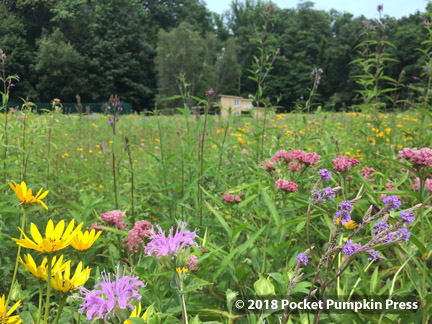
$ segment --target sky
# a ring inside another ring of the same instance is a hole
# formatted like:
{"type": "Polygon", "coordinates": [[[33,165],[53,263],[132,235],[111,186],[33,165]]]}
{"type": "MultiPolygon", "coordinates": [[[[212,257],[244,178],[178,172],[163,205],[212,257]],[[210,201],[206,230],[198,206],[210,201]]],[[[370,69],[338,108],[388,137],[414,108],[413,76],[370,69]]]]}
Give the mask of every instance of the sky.
{"type": "MultiPolygon", "coordinates": [[[[327,11],[334,9],[341,12],[347,12],[351,13],[355,16],[359,16],[363,14],[366,18],[378,18],[378,14],[376,9],[379,4],[382,4],[384,8],[383,13],[396,18],[400,18],[414,13],[418,10],[421,12],[425,11],[427,0],[316,0],[312,0],[315,4],[314,8],[327,11]]],[[[222,13],[230,8],[231,0],[204,0],[211,11],[219,13],[222,13]]],[[[273,0],[273,2],[281,8],[296,8],[300,0],[273,0]]]]}

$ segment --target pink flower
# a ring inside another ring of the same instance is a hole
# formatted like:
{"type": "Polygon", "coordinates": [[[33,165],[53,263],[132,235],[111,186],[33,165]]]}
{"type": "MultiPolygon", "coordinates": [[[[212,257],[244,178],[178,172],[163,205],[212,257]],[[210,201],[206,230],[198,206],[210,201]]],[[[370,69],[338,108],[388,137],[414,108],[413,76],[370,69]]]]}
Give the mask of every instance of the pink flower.
{"type": "Polygon", "coordinates": [[[351,159],[346,156],[339,155],[336,159],[333,159],[332,161],[334,165],[333,169],[337,172],[341,172],[348,171],[352,168],[356,166],[361,162],[356,159],[351,159]]]}
{"type": "Polygon", "coordinates": [[[301,164],[293,161],[289,163],[288,169],[289,171],[294,173],[295,172],[300,172],[302,170],[303,166],[302,164],[301,164]]]}
{"type": "Polygon", "coordinates": [[[419,150],[415,148],[405,148],[399,152],[398,157],[407,161],[411,163],[413,168],[417,170],[422,170],[424,166],[425,167],[432,167],[432,149],[428,148],[423,148],[419,150]]]}
{"type": "Polygon", "coordinates": [[[264,169],[264,170],[268,172],[275,171],[276,169],[273,162],[263,161],[262,161],[261,165],[264,169]]]}
{"type": "Polygon", "coordinates": [[[148,237],[151,234],[152,224],[144,220],[135,223],[134,227],[130,230],[128,234],[128,238],[126,240],[126,244],[130,251],[133,252],[138,252],[139,247],[143,243],[143,239],[148,237]]]}
{"type": "Polygon", "coordinates": [[[98,222],[94,222],[90,227],[87,227],[87,230],[90,231],[94,229],[97,233],[99,231],[106,232],[105,230],[100,227],[105,225],[101,224],[103,223],[98,222]]]}
{"type": "Polygon", "coordinates": [[[225,195],[224,198],[225,201],[229,203],[238,203],[242,202],[242,200],[240,196],[236,195],[225,195]]]}
{"type": "Polygon", "coordinates": [[[369,178],[373,175],[371,174],[377,171],[373,168],[370,168],[366,166],[361,170],[360,171],[361,175],[369,182],[373,182],[374,180],[369,178]]]}
{"type": "Polygon", "coordinates": [[[293,182],[285,180],[286,179],[281,179],[276,181],[275,186],[286,193],[293,193],[298,191],[297,184],[293,182]]]}
{"type": "Polygon", "coordinates": [[[55,103],[60,103],[61,100],[58,98],[54,98],[53,101],[55,103]]]}
{"type": "Polygon", "coordinates": [[[272,156],[270,160],[279,164],[283,158],[285,163],[289,163],[290,165],[289,171],[293,172],[297,172],[301,170],[304,166],[311,167],[317,165],[321,157],[315,152],[306,153],[302,150],[292,150],[291,148],[290,152],[283,150],[278,151],[277,153],[272,156]]]}
{"type": "MultiPolygon", "coordinates": [[[[424,185],[424,187],[427,191],[432,193],[432,179],[426,179],[424,185]]],[[[413,187],[413,189],[417,192],[419,191],[420,183],[420,179],[418,178],[416,178],[413,187]]]]}
{"type": "Polygon", "coordinates": [[[121,229],[126,229],[128,225],[123,223],[123,218],[127,217],[119,210],[114,210],[109,212],[101,214],[100,217],[101,219],[110,225],[114,225],[116,228],[121,229]]]}

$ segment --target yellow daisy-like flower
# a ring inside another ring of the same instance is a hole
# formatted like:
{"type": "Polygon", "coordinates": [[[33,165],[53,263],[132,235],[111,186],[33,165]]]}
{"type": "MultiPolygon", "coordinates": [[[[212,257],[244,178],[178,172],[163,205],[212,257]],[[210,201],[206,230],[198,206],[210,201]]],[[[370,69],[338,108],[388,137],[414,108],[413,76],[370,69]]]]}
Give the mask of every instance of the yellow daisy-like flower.
{"type": "MultiPolygon", "coordinates": [[[[354,229],[359,226],[358,225],[356,222],[351,219],[350,222],[346,223],[345,223],[342,225],[348,229],[354,229]]],[[[340,219],[338,217],[336,220],[336,224],[339,224],[340,223],[340,219]]]]}
{"type": "Polygon", "coordinates": [[[188,268],[184,267],[182,268],[178,267],[177,269],[176,267],[176,270],[180,276],[182,273],[184,273],[188,272],[188,268]]]}
{"type": "Polygon", "coordinates": [[[64,271],[57,271],[54,276],[51,280],[51,284],[54,290],[66,293],[76,290],[77,287],[84,285],[89,278],[91,270],[88,266],[82,271],[83,266],[81,261],[77,266],[74,274],[72,278],[70,276],[70,263],[65,267],[64,271]]]}
{"type": "MultiPolygon", "coordinates": [[[[134,307],[134,309],[129,318],[136,318],[140,317],[140,316],[142,309],[141,303],[139,303],[138,308],[136,307],[134,307]]],[[[147,316],[148,310],[149,310],[151,306],[149,306],[141,317],[145,320],[147,316]]],[[[124,324],[132,324],[132,322],[128,320],[126,320],[125,319],[124,324]]]]}
{"type": "Polygon", "coordinates": [[[55,228],[52,220],[50,219],[48,222],[45,233],[45,238],[42,237],[38,229],[34,223],[31,223],[30,231],[34,241],[30,240],[20,228],[19,229],[23,235],[25,239],[20,239],[12,238],[18,245],[38,251],[44,253],[50,253],[58,251],[65,248],[70,245],[72,241],[81,229],[83,223],[79,224],[73,231],[74,224],[74,220],[71,221],[65,231],[64,229],[65,225],[64,219],[60,221],[55,228]]]}
{"type": "Polygon", "coordinates": [[[6,313],[5,320],[4,324],[19,324],[23,322],[19,315],[11,316],[11,315],[21,303],[21,300],[20,300],[6,312],[6,310],[5,299],[5,295],[3,295],[0,300],[0,323],[3,319],[3,317],[5,313],[5,311],[6,313]]]}
{"type": "MultiPolygon", "coordinates": [[[[25,263],[20,256],[18,261],[27,268],[26,269],[32,273],[36,278],[47,280],[48,271],[47,266],[48,261],[45,257],[40,266],[37,266],[34,260],[30,254],[24,255],[24,256],[25,263]]],[[[70,261],[65,262],[67,263],[62,264],[63,260],[63,255],[57,259],[55,255],[52,260],[52,270],[51,275],[54,276],[57,271],[64,271],[65,267],[70,266],[70,261]]]]}
{"type": "Polygon", "coordinates": [[[17,185],[13,180],[12,183],[9,183],[10,187],[13,189],[21,203],[22,204],[31,204],[36,203],[41,204],[44,208],[48,210],[47,205],[46,207],[45,203],[41,200],[46,197],[49,192],[48,190],[43,193],[42,192],[43,188],[41,188],[36,196],[33,196],[33,194],[31,188],[27,189],[26,183],[24,181],[17,185]]]}
{"type": "Polygon", "coordinates": [[[98,238],[101,235],[102,231],[100,231],[96,232],[93,228],[90,233],[88,230],[84,232],[80,231],[78,233],[75,237],[71,242],[71,245],[77,250],[86,250],[90,248],[98,238]]]}

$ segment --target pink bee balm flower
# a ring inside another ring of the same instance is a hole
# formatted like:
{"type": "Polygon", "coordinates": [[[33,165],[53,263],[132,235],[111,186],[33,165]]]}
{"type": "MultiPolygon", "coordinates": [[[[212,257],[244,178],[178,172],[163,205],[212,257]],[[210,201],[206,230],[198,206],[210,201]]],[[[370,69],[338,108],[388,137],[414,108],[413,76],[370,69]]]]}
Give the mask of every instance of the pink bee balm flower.
{"type": "Polygon", "coordinates": [[[281,179],[276,181],[275,186],[286,193],[293,193],[298,191],[297,186],[297,184],[293,182],[285,180],[286,179],[281,179]]]}
{"type": "Polygon", "coordinates": [[[356,159],[351,159],[346,156],[341,156],[343,155],[339,156],[335,159],[332,160],[334,167],[333,169],[337,172],[343,172],[348,171],[352,168],[360,164],[360,163],[361,162],[356,159]]]}
{"type": "Polygon", "coordinates": [[[58,98],[54,98],[53,101],[55,103],[60,103],[61,100],[58,98]]]}
{"type": "Polygon", "coordinates": [[[163,256],[176,255],[184,248],[188,247],[192,245],[198,246],[198,244],[192,240],[197,236],[195,231],[186,231],[185,228],[188,224],[180,222],[177,227],[175,234],[172,226],[167,237],[164,232],[158,224],[157,226],[158,234],[152,228],[151,232],[150,241],[145,248],[145,253],[150,256],[154,255],[157,257],[163,256]]]}
{"type": "MultiPolygon", "coordinates": [[[[424,185],[424,187],[427,191],[432,193],[432,179],[426,179],[424,185]]],[[[420,183],[420,179],[418,178],[416,178],[413,187],[413,189],[417,192],[419,191],[420,183]]]]}

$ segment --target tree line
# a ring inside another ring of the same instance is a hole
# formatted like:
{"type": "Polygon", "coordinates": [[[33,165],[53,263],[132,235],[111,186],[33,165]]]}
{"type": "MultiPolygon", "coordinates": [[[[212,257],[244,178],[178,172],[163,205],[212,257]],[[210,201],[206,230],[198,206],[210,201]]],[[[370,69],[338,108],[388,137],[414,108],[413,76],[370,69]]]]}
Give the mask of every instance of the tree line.
{"type": "MultiPolygon", "coordinates": [[[[250,79],[252,62],[259,53],[256,40],[262,32],[263,18],[268,2],[259,0],[233,0],[230,10],[221,15],[209,11],[202,0],[9,0],[0,2],[0,47],[7,56],[5,66],[7,73],[20,75],[20,80],[10,93],[13,101],[28,97],[31,101],[49,101],[58,96],[65,102],[74,102],[78,93],[84,102],[105,102],[110,94],[118,94],[123,101],[132,103],[136,110],[168,106],[174,104],[163,99],[175,95],[203,97],[207,89],[213,88],[217,94],[240,95],[245,97],[256,91],[256,83],[250,79]]],[[[364,28],[379,22],[333,10],[328,12],[315,9],[312,1],[300,2],[295,9],[282,9],[275,6],[273,26],[267,31],[275,41],[267,45],[278,51],[267,79],[264,96],[280,99],[279,104],[286,111],[290,111],[307,96],[313,84],[312,70],[320,68],[324,71],[313,103],[327,109],[340,110],[360,101],[358,78],[362,73],[361,66],[351,63],[363,55],[361,45],[369,37],[364,28]]],[[[411,98],[413,85],[423,72],[424,57],[418,49],[429,36],[420,12],[399,19],[383,16],[380,21],[386,46],[386,54],[391,58],[383,66],[383,74],[390,79],[399,80],[398,107],[411,98]]],[[[390,81],[380,78],[383,87],[390,81]]]]}

